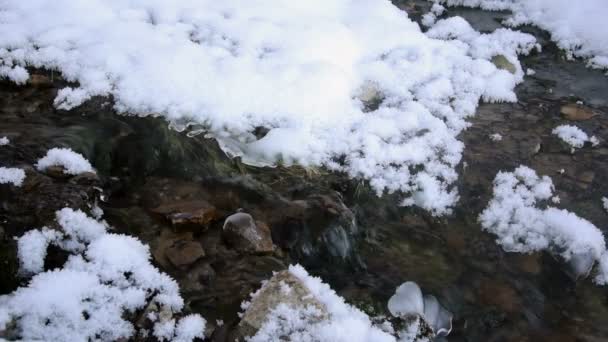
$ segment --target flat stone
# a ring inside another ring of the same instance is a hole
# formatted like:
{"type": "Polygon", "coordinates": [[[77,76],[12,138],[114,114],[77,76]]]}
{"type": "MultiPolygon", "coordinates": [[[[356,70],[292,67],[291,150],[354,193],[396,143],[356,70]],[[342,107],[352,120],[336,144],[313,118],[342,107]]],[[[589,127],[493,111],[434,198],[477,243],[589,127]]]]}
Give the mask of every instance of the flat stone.
{"type": "Polygon", "coordinates": [[[238,334],[241,339],[247,336],[252,336],[261,328],[270,312],[281,303],[285,304],[293,308],[303,308],[309,306],[315,306],[318,310],[319,314],[312,319],[311,323],[321,321],[329,317],[325,305],[318,301],[300,280],[289,272],[285,270],[277,273],[269,280],[265,283],[249,304],[240,321],[237,327],[238,334]]]}
{"type": "Polygon", "coordinates": [[[222,235],[228,244],[234,248],[242,252],[269,253],[273,251],[273,246],[270,229],[266,224],[260,221],[255,221],[250,214],[240,212],[229,216],[224,223],[222,235]]]}
{"type": "Polygon", "coordinates": [[[164,204],[152,209],[152,212],[159,214],[163,216],[170,221],[173,226],[184,226],[193,225],[207,228],[209,224],[219,218],[219,213],[215,207],[206,201],[202,200],[192,200],[190,201],[176,201],[168,204],[164,204]]]}
{"type": "Polygon", "coordinates": [[[568,104],[561,107],[560,112],[563,117],[569,120],[576,121],[582,121],[591,119],[595,114],[590,108],[583,106],[575,104],[568,104]]]}
{"type": "Polygon", "coordinates": [[[205,256],[204,250],[199,242],[193,241],[177,240],[170,246],[165,250],[165,254],[170,262],[172,264],[176,267],[181,268],[187,267],[195,262],[199,259],[205,256]]]}

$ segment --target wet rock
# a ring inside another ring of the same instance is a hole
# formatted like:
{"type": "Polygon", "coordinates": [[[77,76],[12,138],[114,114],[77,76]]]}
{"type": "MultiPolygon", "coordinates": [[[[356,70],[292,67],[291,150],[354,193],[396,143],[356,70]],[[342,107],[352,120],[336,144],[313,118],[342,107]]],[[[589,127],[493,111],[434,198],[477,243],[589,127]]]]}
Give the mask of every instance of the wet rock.
{"type": "Polygon", "coordinates": [[[225,222],[223,228],[222,235],[226,242],[234,248],[242,252],[269,253],[273,251],[273,246],[270,229],[264,222],[254,220],[250,214],[239,212],[228,217],[225,222]]]}
{"type": "Polygon", "coordinates": [[[180,268],[184,268],[192,264],[201,258],[205,256],[204,250],[199,242],[193,241],[178,240],[166,249],[165,253],[169,261],[176,267],[180,268]]]}
{"type": "Polygon", "coordinates": [[[503,55],[497,55],[493,57],[492,56],[491,62],[499,69],[505,70],[513,74],[515,74],[517,70],[514,64],[513,64],[503,55]]]}
{"type": "Polygon", "coordinates": [[[318,314],[311,318],[311,323],[322,321],[328,317],[328,312],[324,305],[318,301],[300,280],[288,271],[282,271],[277,273],[267,282],[262,287],[253,297],[242,317],[237,327],[237,338],[242,338],[254,335],[261,327],[265,321],[269,313],[278,305],[282,303],[294,308],[299,308],[309,306],[313,306],[318,310],[318,314]]]}
{"type": "Polygon", "coordinates": [[[185,227],[185,228],[194,226],[202,228],[207,228],[209,224],[219,218],[219,214],[216,208],[205,200],[192,200],[190,201],[176,201],[168,204],[164,204],[152,209],[152,212],[163,216],[175,227],[185,227]]]}
{"type": "Polygon", "coordinates": [[[587,107],[581,105],[575,104],[568,104],[561,107],[560,112],[562,116],[566,119],[573,121],[582,121],[591,119],[595,115],[594,111],[587,107]]]}
{"type": "Polygon", "coordinates": [[[494,306],[507,313],[512,313],[519,312],[522,308],[522,302],[516,290],[512,287],[505,283],[490,279],[484,279],[481,283],[478,292],[478,298],[483,303],[494,306]]]}

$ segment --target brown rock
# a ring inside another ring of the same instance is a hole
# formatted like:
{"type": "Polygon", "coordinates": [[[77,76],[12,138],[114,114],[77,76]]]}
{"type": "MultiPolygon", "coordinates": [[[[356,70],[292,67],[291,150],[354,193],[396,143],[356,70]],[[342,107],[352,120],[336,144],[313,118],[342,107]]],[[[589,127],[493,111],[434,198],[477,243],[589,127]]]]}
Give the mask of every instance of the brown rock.
{"type": "Polygon", "coordinates": [[[42,171],[49,176],[53,178],[60,179],[66,179],[72,177],[72,175],[65,173],[65,169],[63,166],[57,165],[52,165],[48,167],[42,171]]]}
{"type": "Polygon", "coordinates": [[[188,266],[192,264],[205,255],[204,251],[200,243],[195,241],[178,240],[165,250],[165,253],[169,261],[175,266],[179,268],[183,268],[188,266]]]}
{"type": "Polygon", "coordinates": [[[273,251],[273,246],[270,229],[266,224],[260,221],[254,221],[253,217],[246,213],[239,212],[228,217],[224,223],[222,235],[229,245],[242,252],[269,253],[273,251]]]}
{"type": "Polygon", "coordinates": [[[592,118],[595,114],[590,108],[583,106],[575,104],[568,104],[561,107],[560,112],[564,118],[574,121],[579,121],[588,120],[592,118]]]}
{"type": "Polygon", "coordinates": [[[219,218],[218,210],[212,205],[206,201],[202,200],[192,200],[190,201],[178,201],[168,204],[161,205],[153,209],[152,212],[162,215],[175,226],[187,226],[192,225],[201,226],[206,228],[210,223],[219,218]]]}
{"type": "Polygon", "coordinates": [[[312,306],[317,307],[319,314],[311,319],[315,322],[319,322],[327,318],[328,314],[325,305],[318,301],[300,280],[288,271],[282,271],[277,273],[267,282],[263,286],[252,300],[243,315],[237,329],[239,338],[254,335],[261,327],[265,321],[269,313],[278,305],[282,303],[294,308],[302,308],[308,306],[312,306]]]}
{"type": "Polygon", "coordinates": [[[52,86],[52,82],[50,78],[48,76],[40,74],[31,74],[28,81],[29,84],[35,87],[48,87],[52,86]]]}

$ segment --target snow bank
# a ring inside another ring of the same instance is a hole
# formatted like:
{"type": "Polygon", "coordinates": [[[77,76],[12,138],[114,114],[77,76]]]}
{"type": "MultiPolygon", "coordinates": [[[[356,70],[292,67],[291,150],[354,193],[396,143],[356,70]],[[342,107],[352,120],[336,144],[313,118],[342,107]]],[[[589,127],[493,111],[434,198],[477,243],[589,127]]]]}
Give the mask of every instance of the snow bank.
{"type": "Polygon", "coordinates": [[[588,59],[589,66],[597,68],[608,68],[608,36],[604,31],[605,21],[608,16],[608,3],[604,0],[582,0],[578,1],[564,0],[439,0],[439,2],[452,6],[480,7],[487,10],[509,10],[513,12],[512,17],[508,19],[506,23],[513,26],[528,24],[535,25],[551,33],[552,38],[560,48],[566,50],[570,57],[574,56],[588,59]]]}
{"type": "MultiPolygon", "coordinates": [[[[110,341],[132,337],[135,333],[146,334],[142,329],[138,330],[123,317],[154,303],[171,313],[178,313],[184,307],[177,283],[167,275],[160,272],[151,264],[149,248],[136,238],[107,232],[108,225],[90,218],[80,211],[64,208],[56,213],[57,220],[63,231],[45,229],[29,231],[18,240],[18,254],[22,270],[35,274],[27,286],[20,288],[8,295],[0,296],[0,331],[12,322],[11,329],[23,340],[79,341],[90,340],[110,341]],[[72,252],[63,268],[42,272],[47,248],[50,243],[72,252]]],[[[154,326],[171,327],[171,333],[164,336],[165,340],[190,341],[195,337],[202,337],[205,321],[199,315],[189,315],[176,323],[175,319],[160,319],[154,326]]]]}
{"type": "Polygon", "coordinates": [[[62,89],[54,102],[60,108],[71,108],[96,95],[113,95],[117,111],[139,116],[162,115],[178,130],[190,129],[216,138],[227,152],[255,165],[291,164],[322,165],[368,181],[378,193],[400,191],[406,194],[405,205],[418,205],[436,214],[445,214],[458,197],[451,187],[457,176],[455,169],[461,158],[463,144],[455,138],[467,125],[465,119],[474,113],[480,99],[488,101],[514,101],[513,87],[524,77],[515,53],[525,53],[532,47],[533,37],[504,30],[493,34],[479,35],[463,22],[447,21],[430,38],[400,10],[385,0],[286,1],[262,0],[246,2],[234,0],[117,1],[30,0],[2,2],[0,26],[0,74],[17,82],[24,82],[25,66],[58,69],[67,80],[78,82],[78,86],[62,89]],[[518,67],[515,75],[496,68],[488,59],[499,54],[504,55],[518,67]],[[375,88],[380,103],[378,108],[371,108],[363,101],[364,89],[375,88]],[[252,133],[260,126],[271,130],[260,140],[252,133]],[[449,31],[457,31],[465,36],[448,37],[449,31]]]}
{"type": "Polygon", "coordinates": [[[43,171],[52,166],[62,166],[66,174],[76,175],[87,172],[95,172],[88,160],[84,158],[81,154],[75,152],[69,148],[53,148],[48,150],[46,155],[38,161],[35,165],[39,171],[43,171]]]}
{"type": "MultiPolygon", "coordinates": [[[[483,228],[497,236],[497,241],[507,251],[512,252],[529,253],[537,251],[546,250],[559,255],[571,263],[577,275],[586,275],[596,261],[601,261],[606,251],[605,241],[602,232],[590,222],[568,211],[551,207],[546,205],[552,196],[554,187],[550,178],[546,176],[539,177],[535,171],[525,166],[520,166],[512,172],[499,172],[494,181],[494,196],[487,207],[481,214],[479,219],[483,228]]],[[[608,268],[599,267],[599,274],[595,282],[602,284],[606,283],[603,279],[608,279],[606,272],[608,268]]]]}
{"type": "Polygon", "coordinates": [[[21,186],[26,176],[24,170],[17,168],[12,168],[0,167],[0,184],[6,184],[10,183],[16,186],[21,186]]]}
{"type": "Polygon", "coordinates": [[[573,148],[581,148],[587,142],[591,142],[592,145],[595,146],[599,144],[599,140],[594,136],[590,137],[583,131],[579,128],[575,126],[571,125],[560,125],[551,132],[556,135],[561,139],[568,144],[573,148]]]}

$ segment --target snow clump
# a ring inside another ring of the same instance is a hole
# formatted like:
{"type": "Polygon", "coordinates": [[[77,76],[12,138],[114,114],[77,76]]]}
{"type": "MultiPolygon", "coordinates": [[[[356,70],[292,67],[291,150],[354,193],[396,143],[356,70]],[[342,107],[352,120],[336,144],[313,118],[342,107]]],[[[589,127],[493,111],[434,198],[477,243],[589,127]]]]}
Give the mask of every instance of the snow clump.
{"type": "Polygon", "coordinates": [[[39,160],[35,165],[39,171],[43,171],[52,166],[63,166],[65,174],[76,175],[87,172],[95,172],[88,160],[84,158],[81,154],[75,152],[69,148],[53,148],[48,150],[45,156],[39,160]]]}
{"type": "Polygon", "coordinates": [[[16,186],[21,186],[26,176],[24,170],[19,168],[12,168],[0,167],[0,184],[6,184],[10,183],[16,186]]]}
{"type": "Polygon", "coordinates": [[[569,211],[552,207],[547,205],[548,201],[552,198],[554,187],[551,179],[547,176],[539,177],[535,171],[525,166],[520,166],[512,172],[499,172],[494,181],[493,197],[488,206],[481,214],[479,218],[481,224],[484,229],[497,236],[497,242],[508,252],[530,253],[538,251],[547,250],[560,256],[571,265],[576,276],[586,276],[594,264],[599,261],[600,265],[595,282],[599,284],[606,284],[608,277],[608,267],[602,267],[606,249],[604,237],[600,229],[588,221],[569,211]]]}
{"type": "Polygon", "coordinates": [[[583,131],[579,128],[575,126],[569,125],[560,125],[551,132],[573,148],[579,148],[583,147],[586,142],[590,142],[593,146],[597,146],[599,144],[599,140],[594,136],[590,137],[583,131]]]}

